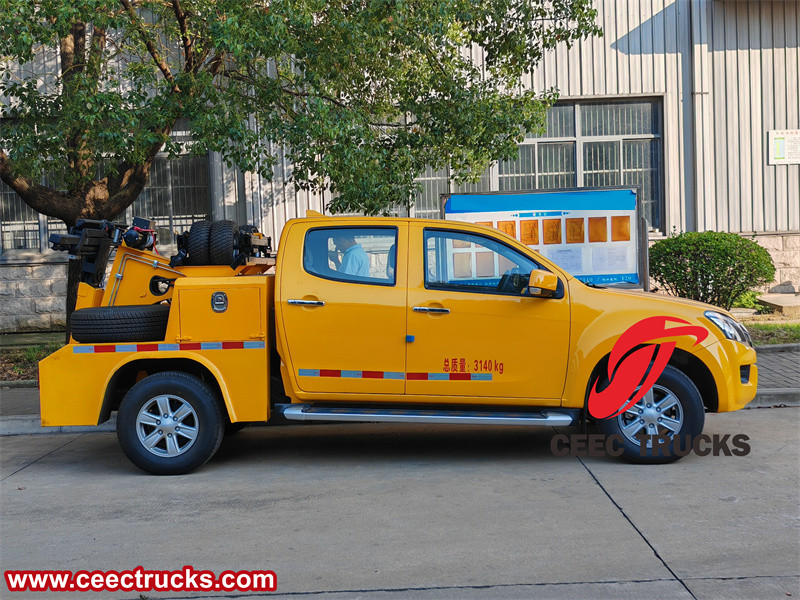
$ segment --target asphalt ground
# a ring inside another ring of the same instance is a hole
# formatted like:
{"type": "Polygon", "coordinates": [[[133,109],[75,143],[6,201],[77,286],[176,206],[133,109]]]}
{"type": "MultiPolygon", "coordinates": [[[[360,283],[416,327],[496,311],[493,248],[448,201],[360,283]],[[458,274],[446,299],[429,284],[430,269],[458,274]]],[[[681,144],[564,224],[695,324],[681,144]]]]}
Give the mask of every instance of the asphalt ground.
{"type": "MultiPolygon", "coordinates": [[[[787,598],[800,596],[800,407],[748,410],[707,416],[705,434],[747,434],[751,451],[746,456],[688,456],[671,465],[631,465],[612,458],[556,457],[549,450],[554,429],[491,428],[397,425],[322,425],[249,428],[225,440],[216,458],[195,473],[177,478],[144,475],[125,458],[113,433],[10,436],[0,438],[0,564],[6,569],[181,569],[184,565],[213,570],[271,569],[277,574],[277,598],[349,599],[634,598],[787,598]]],[[[3,586],[2,598],[140,598],[139,593],[74,594],[11,593],[3,586]]],[[[249,592],[201,594],[144,592],[143,598],[261,597],[249,592]]]]}

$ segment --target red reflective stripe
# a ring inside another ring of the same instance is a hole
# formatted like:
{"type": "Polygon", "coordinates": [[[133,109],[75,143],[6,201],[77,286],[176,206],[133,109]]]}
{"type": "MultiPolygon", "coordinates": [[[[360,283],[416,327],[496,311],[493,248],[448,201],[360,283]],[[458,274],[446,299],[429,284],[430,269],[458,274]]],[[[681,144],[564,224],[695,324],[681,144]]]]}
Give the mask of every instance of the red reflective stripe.
{"type": "Polygon", "coordinates": [[[427,380],[428,378],[428,373],[407,373],[407,380],[427,380]]]}
{"type": "Polygon", "coordinates": [[[94,347],[94,352],[97,353],[102,353],[115,352],[116,350],[116,346],[114,345],[97,345],[95,346],[94,347]]]}
{"type": "Polygon", "coordinates": [[[158,351],[158,344],[137,344],[137,351],[158,351]]]}
{"type": "Polygon", "coordinates": [[[222,342],[222,349],[244,349],[244,341],[232,341],[230,342],[222,342]]]}
{"type": "Polygon", "coordinates": [[[320,369],[320,377],[341,377],[341,370],[328,370],[320,369]]]}
{"type": "Polygon", "coordinates": [[[468,373],[450,373],[449,375],[449,379],[452,380],[470,380],[472,376],[468,373]]]}
{"type": "Polygon", "coordinates": [[[197,342],[193,342],[195,343],[180,343],[178,347],[182,350],[200,350],[201,348],[201,343],[197,342]]]}
{"type": "Polygon", "coordinates": [[[384,379],[384,371],[362,371],[362,378],[379,379],[384,379]]]}

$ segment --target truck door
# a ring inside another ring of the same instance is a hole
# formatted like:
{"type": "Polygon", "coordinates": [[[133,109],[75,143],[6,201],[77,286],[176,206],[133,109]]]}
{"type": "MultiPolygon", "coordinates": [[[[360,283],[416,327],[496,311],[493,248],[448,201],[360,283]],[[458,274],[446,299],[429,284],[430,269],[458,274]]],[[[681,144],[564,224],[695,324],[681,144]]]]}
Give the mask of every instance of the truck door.
{"type": "Polygon", "coordinates": [[[570,310],[565,289],[558,298],[543,299],[527,296],[527,283],[531,270],[544,267],[527,254],[498,238],[475,232],[414,224],[410,228],[409,277],[407,316],[409,342],[407,350],[407,394],[458,398],[492,398],[498,403],[518,404],[521,399],[534,399],[540,405],[559,405],[564,387],[569,345],[570,310]]]}
{"type": "Polygon", "coordinates": [[[279,314],[283,324],[284,348],[288,349],[290,368],[300,390],[304,392],[334,393],[404,394],[405,334],[407,224],[399,221],[389,226],[346,225],[344,219],[336,219],[337,226],[329,226],[324,223],[303,225],[283,234],[289,235],[280,264],[279,314]]]}

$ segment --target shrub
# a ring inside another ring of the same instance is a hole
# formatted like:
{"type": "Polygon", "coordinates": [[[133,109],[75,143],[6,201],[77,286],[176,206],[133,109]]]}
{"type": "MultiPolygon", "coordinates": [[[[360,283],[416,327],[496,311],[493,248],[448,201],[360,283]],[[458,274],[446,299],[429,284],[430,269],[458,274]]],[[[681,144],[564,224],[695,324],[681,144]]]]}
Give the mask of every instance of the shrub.
{"type": "Polygon", "coordinates": [[[752,290],[750,290],[745,292],[733,301],[732,306],[734,308],[741,308],[756,309],[758,314],[767,314],[773,312],[772,308],[763,304],[759,303],[758,299],[763,293],[752,290]]]}
{"type": "Polygon", "coordinates": [[[755,242],[732,233],[712,232],[689,232],[673,236],[655,243],[650,249],[650,274],[658,282],[664,286],[669,293],[719,306],[727,310],[737,298],[750,289],[761,286],[773,280],[775,269],[769,253],[755,242]]]}

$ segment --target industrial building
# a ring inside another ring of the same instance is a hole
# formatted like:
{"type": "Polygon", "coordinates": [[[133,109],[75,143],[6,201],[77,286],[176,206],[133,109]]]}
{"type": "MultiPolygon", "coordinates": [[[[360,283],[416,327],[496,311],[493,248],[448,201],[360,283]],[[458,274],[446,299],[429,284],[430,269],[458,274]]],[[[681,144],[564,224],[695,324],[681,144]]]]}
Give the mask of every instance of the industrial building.
{"type": "MultiPolygon", "coordinates": [[[[616,185],[639,185],[652,240],[675,231],[719,230],[751,235],[771,252],[783,290],[800,287],[800,1],[695,0],[595,0],[603,35],[548,53],[524,83],[537,91],[557,87],[561,98],[549,114],[546,134],[524,140],[517,160],[493,165],[476,184],[454,188],[444,172],[425,172],[420,178],[422,191],[410,216],[439,217],[441,193],[452,191],[493,191],[616,185]]],[[[226,167],[218,155],[157,158],[147,189],[128,212],[157,218],[164,240],[202,215],[253,223],[277,241],[286,221],[311,209],[325,212],[326,197],[295,190],[290,180],[292,165],[279,159],[272,180],[226,167]]],[[[10,189],[2,185],[0,277],[4,280],[2,294],[17,302],[0,310],[0,331],[58,326],[46,310],[59,302],[50,297],[64,288],[52,263],[63,258],[46,251],[47,234],[60,225],[28,209],[10,189]]]]}

